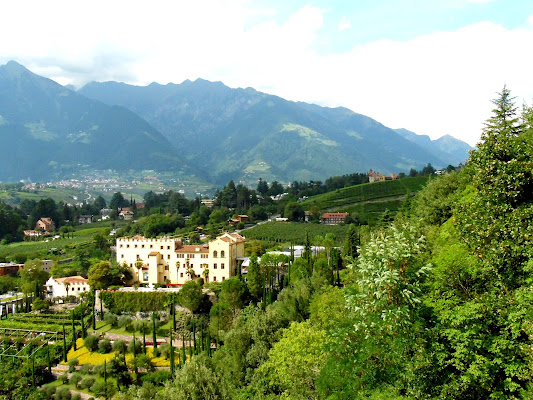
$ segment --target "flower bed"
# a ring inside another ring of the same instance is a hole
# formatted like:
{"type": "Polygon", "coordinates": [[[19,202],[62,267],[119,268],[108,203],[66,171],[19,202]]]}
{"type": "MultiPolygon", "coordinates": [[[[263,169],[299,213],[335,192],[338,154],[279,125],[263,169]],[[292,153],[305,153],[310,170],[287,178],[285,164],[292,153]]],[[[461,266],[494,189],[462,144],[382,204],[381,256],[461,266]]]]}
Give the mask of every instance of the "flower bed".
{"type": "MultiPolygon", "coordinates": [[[[62,361],[61,364],[68,365],[68,361],[74,358],[78,358],[78,365],[82,366],[86,364],[99,365],[104,363],[104,361],[110,361],[115,355],[115,353],[102,354],[88,351],[84,345],[83,339],[79,338],[76,342],[77,346],[77,350],[75,352],[72,347],[67,354],[67,361],[66,363],[62,361]]],[[[170,362],[160,357],[153,357],[153,347],[147,347],[147,354],[151,359],[154,366],[159,367],[170,367],[170,362]]],[[[126,361],[129,362],[133,359],[133,354],[126,354],[126,361]]]]}

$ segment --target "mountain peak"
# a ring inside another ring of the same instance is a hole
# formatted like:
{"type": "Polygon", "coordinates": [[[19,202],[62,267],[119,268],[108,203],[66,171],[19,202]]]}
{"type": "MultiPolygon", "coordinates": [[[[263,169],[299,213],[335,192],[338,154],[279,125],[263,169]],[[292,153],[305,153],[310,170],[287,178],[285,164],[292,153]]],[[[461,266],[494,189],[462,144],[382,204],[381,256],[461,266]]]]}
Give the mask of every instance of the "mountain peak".
{"type": "Polygon", "coordinates": [[[19,76],[24,73],[31,73],[29,70],[22,65],[17,62],[13,60],[8,61],[5,65],[0,66],[0,69],[2,69],[12,76],[19,76]]]}

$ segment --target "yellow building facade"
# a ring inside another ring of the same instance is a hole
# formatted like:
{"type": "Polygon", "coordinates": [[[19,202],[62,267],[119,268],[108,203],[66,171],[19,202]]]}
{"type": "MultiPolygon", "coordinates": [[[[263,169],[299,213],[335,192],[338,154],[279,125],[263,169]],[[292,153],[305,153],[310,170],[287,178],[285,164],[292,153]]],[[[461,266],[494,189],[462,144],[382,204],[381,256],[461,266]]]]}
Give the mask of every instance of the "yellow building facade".
{"type": "Polygon", "coordinates": [[[167,283],[181,285],[196,277],[203,277],[205,282],[220,282],[233,276],[238,275],[244,253],[245,238],[236,233],[226,233],[205,244],[191,245],[183,245],[181,239],[168,237],[153,239],[137,236],[130,238],[119,238],[116,242],[116,257],[117,263],[124,264],[131,268],[134,282],[153,284],[162,284],[167,283]]]}

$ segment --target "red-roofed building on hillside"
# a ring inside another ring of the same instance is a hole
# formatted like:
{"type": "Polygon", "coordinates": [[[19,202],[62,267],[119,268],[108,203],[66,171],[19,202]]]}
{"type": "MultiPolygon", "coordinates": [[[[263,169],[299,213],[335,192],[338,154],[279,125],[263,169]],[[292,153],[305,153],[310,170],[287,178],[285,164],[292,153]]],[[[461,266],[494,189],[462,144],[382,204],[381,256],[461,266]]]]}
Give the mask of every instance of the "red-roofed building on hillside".
{"type": "Polygon", "coordinates": [[[350,213],[338,213],[332,212],[330,213],[324,213],[322,216],[322,223],[325,224],[334,225],[342,223],[344,223],[349,214],[350,213]]]}

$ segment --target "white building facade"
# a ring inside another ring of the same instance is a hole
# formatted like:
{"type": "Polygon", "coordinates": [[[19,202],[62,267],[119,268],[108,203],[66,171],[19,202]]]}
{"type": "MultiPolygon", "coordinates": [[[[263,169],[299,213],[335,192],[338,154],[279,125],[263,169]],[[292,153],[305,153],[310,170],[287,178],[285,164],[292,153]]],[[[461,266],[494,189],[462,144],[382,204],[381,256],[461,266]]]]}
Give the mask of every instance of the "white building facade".
{"type": "Polygon", "coordinates": [[[45,284],[47,292],[47,297],[51,299],[58,297],[74,296],[78,297],[81,293],[90,291],[90,287],[87,279],[86,279],[81,276],[70,276],[72,277],[56,278],[50,278],[45,284]]]}
{"type": "Polygon", "coordinates": [[[235,233],[226,233],[205,244],[191,245],[183,245],[181,239],[168,237],[153,239],[148,239],[141,236],[137,236],[130,238],[118,238],[116,244],[116,259],[119,264],[125,264],[131,268],[134,282],[153,284],[163,284],[167,283],[181,285],[196,277],[203,277],[205,282],[221,282],[230,277],[238,275],[244,255],[245,238],[235,233]]]}

